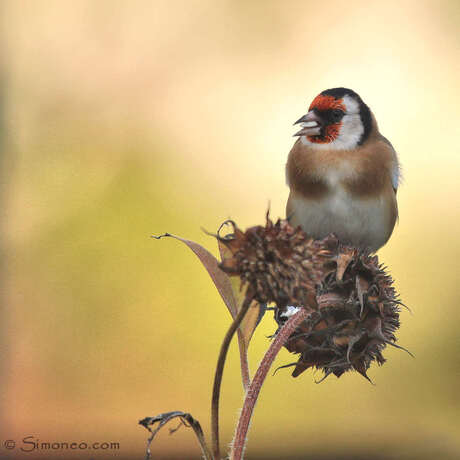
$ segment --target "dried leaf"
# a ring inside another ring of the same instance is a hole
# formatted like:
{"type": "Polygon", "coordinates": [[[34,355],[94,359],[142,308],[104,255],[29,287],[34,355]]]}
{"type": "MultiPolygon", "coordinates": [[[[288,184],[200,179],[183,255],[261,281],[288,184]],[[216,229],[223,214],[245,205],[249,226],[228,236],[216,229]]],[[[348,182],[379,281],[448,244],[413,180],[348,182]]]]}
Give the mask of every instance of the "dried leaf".
{"type": "Polygon", "coordinates": [[[167,233],[160,236],[155,236],[156,240],[165,237],[171,237],[183,242],[196,254],[208,272],[229,311],[233,318],[236,316],[237,312],[231,282],[227,274],[219,268],[219,261],[207,250],[199,244],[189,240],[167,233]]]}
{"type": "MultiPolygon", "coordinates": [[[[240,290],[240,281],[239,277],[230,277],[219,268],[219,261],[212,254],[199,244],[189,240],[168,233],[154,238],[159,239],[163,237],[171,237],[183,242],[196,254],[208,272],[231,315],[234,320],[244,300],[240,290]]],[[[249,386],[250,380],[247,350],[251,338],[256,326],[260,320],[260,305],[250,305],[249,310],[238,331],[238,337],[240,353],[240,361],[243,386],[245,389],[249,386]]],[[[222,259],[228,257],[226,251],[230,250],[219,242],[219,249],[222,259]]]]}
{"type": "Polygon", "coordinates": [[[180,411],[173,411],[171,412],[163,413],[153,417],[147,417],[139,421],[139,424],[148,430],[151,434],[147,442],[146,455],[145,460],[150,460],[151,456],[150,446],[155,436],[162,427],[175,418],[179,418],[181,423],[177,428],[170,430],[170,434],[174,433],[182,425],[192,428],[194,431],[200,444],[205,460],[212,460],[212,455],[206,444],[201,426],[199,422],[191,416],[191,414],[180,411]],[[158,426],[154,429],[150,428],[158,423],[158,426]]]}
{"type": "MultiPolygon", "coordinates": [[[[241,284],[240,278],[227,275],[229,280],[231,292],[231,298],[229,310],[234,320],[236,316],[239,308],[238,307],[241,284]]],[[[229,248],[218,239],[218,248],[220,255],[222,263],[226,261],[232,260],[232,254],[229,248]]],[[[240,308],[242,304],[242,300],[239,306],[240,308]]]]}
{"type": "Polygon", "coordinates": [[[260,322],[262,318],[265,313],[265,305],[261,305],[258,301],[253,300],[245,317],[241,326],[242,331],[245,342],[247,347],[248,347],[253,335],[255,330],[260,322]]]}

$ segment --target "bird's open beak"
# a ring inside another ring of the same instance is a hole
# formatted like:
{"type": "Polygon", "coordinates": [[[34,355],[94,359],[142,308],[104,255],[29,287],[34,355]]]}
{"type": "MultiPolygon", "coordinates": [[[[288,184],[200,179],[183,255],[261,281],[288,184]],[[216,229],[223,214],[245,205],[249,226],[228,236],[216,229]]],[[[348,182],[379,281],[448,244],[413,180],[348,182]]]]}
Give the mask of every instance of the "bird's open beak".
{"type": "Polygon", "coordinates": [[[295,122],[294,125],[300,124],[303,128],[293,135],[296,136],[301,136],[308,135],[306,136],[318,135],[320,134],[322,125],[322,121],[320,117],[313,111],[310,111],[295,122]]]}

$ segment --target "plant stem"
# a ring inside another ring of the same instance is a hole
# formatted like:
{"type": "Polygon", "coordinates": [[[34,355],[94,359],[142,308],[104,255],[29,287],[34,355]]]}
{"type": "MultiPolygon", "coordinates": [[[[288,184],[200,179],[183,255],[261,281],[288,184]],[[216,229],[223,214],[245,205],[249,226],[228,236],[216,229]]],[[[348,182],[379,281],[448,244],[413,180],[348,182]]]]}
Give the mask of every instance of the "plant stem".
{"type": "Polygon", "coordinates": [[[220,460],[219,431],[219,405],[220,391],[224,366],[228,349],[234,334],[240,325],[251,304],[252,298],[246,296],[246,298],[242,305],[240,310],[234,320],[227,332],[222,343],[219,355],[215,373],[212,398],[211,417],[212,450],[213,452],[214,460],[220,460]]]}
{"type": "Polygon", "coordinates": [[[235,437],[232,445],[232,449],[230,455],[230,460],[241,460],[247,436],[249,425],[260,390],[270,368],[276,356],[281,348],[297,327],[310,313],[302,307],[298,312],[291,317],[282,327],[277,334],[263,358],[250,385],[246,395],[242,411],[239,419],[235,437]]]}

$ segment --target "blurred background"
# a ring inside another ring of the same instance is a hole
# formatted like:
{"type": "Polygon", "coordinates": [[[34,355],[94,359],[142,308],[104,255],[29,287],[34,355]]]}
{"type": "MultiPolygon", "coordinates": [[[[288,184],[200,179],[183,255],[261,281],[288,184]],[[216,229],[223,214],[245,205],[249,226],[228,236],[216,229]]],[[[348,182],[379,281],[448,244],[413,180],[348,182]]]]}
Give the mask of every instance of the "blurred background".
{"type": "MultiPolygon", "coordinates": [[[[378,254],[394,276],[401,298],[414,312],[402,311],[399,343],[416,354],[416,360],[395,349],[386,350],[387,364],[369,369],[376,387],[352,372],[316,385],[311,371],[294,380],[287,369],[267,378],[254,416],[246,459],[452,459],[460,456],[458,300],[459,212],[460,3],[456,0],[418,1],[168,1],[64,0],[24,1],[4,0],[1,5],[0,127],[2,212],[2,294],[0,354],[1,403],[0,454],[1,458],[143,458],[147,432],[136,423],[143,417],[171,410],[184,410],[200,420],[207,436],[212,382],[218,349],[231,319],[208,276],[191,251],[176,240],[152,240],[149,235],[170,232],[197,241],[216,253],[215,241],[201,230],[215,231],[222,221],[231,216],[242,228],[262,223],[269,202],[273,217],[283,216],[288,193],[283,172],[286,158],[294,139],[292,123],[305,113],[312,99],[324,89],[344,85],[358,92],[375,113],[382,133],[392,141],[401,158],[405,180],[399,192],[400,221],[389,243],[378,254]],[[20,451],[25,436],[37,442],[119,442],[119,451],[20,451]],[[17,448],[8,451],[2,443],[15,439],[17,448]]],[[[237,347],[233,345],[224,377],[221,423],[223,444],[230,442],[242,399],[237,347]]],[[[170,437],[165,429],[153,444],[154,459],[199,459],[200,452],[191,430],[182,429],[170,437]]],[[[253,370],[260,360],[276,327],[268,314],[255,333],[250,356],[253,370]]],[[[284,350],[275,361],[279,366],[293,360],[284,350]]]]}

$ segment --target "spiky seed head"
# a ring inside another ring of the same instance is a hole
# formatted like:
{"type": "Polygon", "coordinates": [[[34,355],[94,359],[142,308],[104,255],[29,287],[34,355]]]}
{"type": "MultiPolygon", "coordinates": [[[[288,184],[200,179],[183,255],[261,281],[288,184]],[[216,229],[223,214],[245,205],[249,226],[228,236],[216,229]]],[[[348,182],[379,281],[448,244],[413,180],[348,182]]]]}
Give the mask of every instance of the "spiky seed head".
{"type": "Polygon", "coordinates": [[[291,352],[299,355],[297,362],[290,365],[295,367],[292,375],[296,377],[309,368],[314,367],[324,370],[325,378],[332,373],[339,377],[346,371],[355,370],[368,379],[366,372],[373,360],[382,365],[385,361],[382,352],[387,344],[398,347],[394,333],[399,327],[399,301],[390,276],[379,263],[377,256],[341,244],[333,234],[321,240],[313,240],[300,227],[294,228],[285,219],[273,223],[268,216],[265,226],[254,226],[243,232],[232,221],[233,233],[225,238],[217,236],[228,248],[232,256],[222,261],[221,268],[230,275],[239,276],[244,284],[248,285],[247,294],[261,303],[275,302],[275,320],[280,327],[295,310],[292,308],[305,308],[309,313],[308,317],[289,338],[284,346],[291,352]]]}
{"type": "Polygon", "coordinates": [[[313,300],[312,295],[326,273],[334,267],[334,250],[337,243],[336,238],[331,236],[320,241],[309,237],[299,228],[294,228],[285,220],[278,220],[274,225],[267,215],[267,221],[265,226],[254,226],[243,232],[231,221],[234,233],[224,238],[217,236],[230,250],[233,257],[223,260],[220,266],[226,272],[231,275],[238,275],[244,284],[248,284],[253,297],[260,302],[275,302],[279,308],[291,304],[308,305],[313,300]]]}

